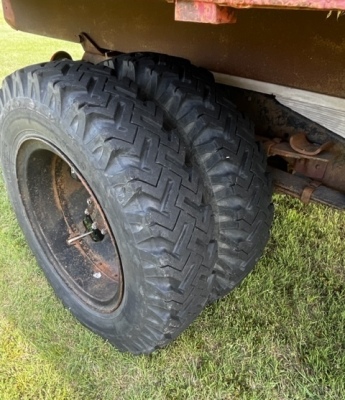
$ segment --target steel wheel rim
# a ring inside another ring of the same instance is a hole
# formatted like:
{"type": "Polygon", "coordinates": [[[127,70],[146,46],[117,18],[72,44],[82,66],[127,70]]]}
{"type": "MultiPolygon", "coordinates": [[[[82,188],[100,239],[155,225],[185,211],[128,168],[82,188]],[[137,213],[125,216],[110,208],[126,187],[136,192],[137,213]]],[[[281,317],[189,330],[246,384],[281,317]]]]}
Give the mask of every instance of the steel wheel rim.
{"type": "Polygon", "coordinates": [[[123,291],[123,278],[121,261],[116,241],[100,203],[86,180],[69,159],[51,144],[44,140],[31,137],[22,142],[17,153],[16,165],[18,185],[24,209],[36,238],[50,262],[51,267],[67,287],[88,307],[102,313],[110,313],[116,310],[121,303],[123,291]]]}

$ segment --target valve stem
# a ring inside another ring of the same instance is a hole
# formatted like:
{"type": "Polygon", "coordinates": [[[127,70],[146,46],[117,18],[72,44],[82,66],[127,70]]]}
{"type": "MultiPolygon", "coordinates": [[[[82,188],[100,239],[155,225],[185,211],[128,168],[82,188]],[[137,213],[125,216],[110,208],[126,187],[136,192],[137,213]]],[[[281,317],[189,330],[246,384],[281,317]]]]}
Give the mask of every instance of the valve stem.
{"type": "Polygon", "coordinates": [[[70,245],[79,240],[92,234],[93,232],[94,231],[89,231],[91,232],[88,232],[84,234],[79,235],[73,238],[67,240],[67,243],[70,245]]]}

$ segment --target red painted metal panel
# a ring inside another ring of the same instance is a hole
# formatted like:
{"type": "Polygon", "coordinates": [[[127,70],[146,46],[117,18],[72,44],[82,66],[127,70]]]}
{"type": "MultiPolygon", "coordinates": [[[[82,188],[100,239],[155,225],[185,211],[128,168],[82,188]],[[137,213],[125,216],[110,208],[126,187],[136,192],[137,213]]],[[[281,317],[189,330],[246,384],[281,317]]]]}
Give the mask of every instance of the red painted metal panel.
{"type": "Polygon", "coordinates": [[[4,16],[6,21],[11,27],[15,29],[15,19],[14,12],[13,12],[11,0],[2,0],[2,4],[4,16]]]}
{"type": "Polygon", "coordinates": [[[174,21],[174,4],[169,4],[164,0],[102,0],[98,1],[64,0],[3,0],[7,18],[16,29],[26,32],[78,42],[83,31],[102,49],[126,52],[137,51],[153,51],[188,58],[195,64],[217,72],[302,89],[344,98],[345,94],[344,64],[345,56],[345,18],[336,19],[336,15],[327,19],[327,12],[254,9],[237,11],[238,19],[237,24],[222,24],[218,25],[181,22],[174,21]]]}
{"type": "Polygon", "coordinates": [[[228,23],[235,23],[236,21],[235,10],[229,7],[221,6],[211,2],[195,1],[185,1],[177,1],[175,7],[175,19],[178,21],[194,22],[203,23],[219,24],[228,23]]]}
{"type": "MultiPolygon", "coordinates": [[[[184,2],[190,2],[194,3],[197,2],[217,4],[221,6],[226,6],[236,8],[250,8],[255,7],[289,9],[303,9],[326,10],[345,10],[345,0],[181,0],[184,2]]],[[[176,0],[176,4],[180,2],[180,0],[176,0]]]]}
{"type": "Polygon", "coordinates": [[[179,21],[216,24],[235,23],[236,21],[235,9],[252,8],[256,8],[303,9],[326,10],[340,10],[345,9],[345,0],[263,0],[175,0],[175,20],[179,21]]]}

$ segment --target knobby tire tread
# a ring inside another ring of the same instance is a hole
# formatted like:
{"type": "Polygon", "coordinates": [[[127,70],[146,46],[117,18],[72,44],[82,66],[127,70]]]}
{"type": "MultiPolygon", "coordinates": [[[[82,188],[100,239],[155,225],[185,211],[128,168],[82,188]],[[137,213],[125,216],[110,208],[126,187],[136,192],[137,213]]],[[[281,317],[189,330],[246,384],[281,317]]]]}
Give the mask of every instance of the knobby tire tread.
{"type": "Polygon", "coordinates": [[[120,55],[102,64],[115,70],[118,79],[128,78],[137,84],[142,99],[153,101],[163,109],[192,149],[194,158],[202,171],[204,182],[212,196],[210,200],[216,216],[215,238],[218,244],[218,258],[213,271],[214,279],[209,300],[211,302],[229,293],[253,268],[262,254],[269,237],[269,232],[273,217],[273,207],[271,203],[272,187],[270,176],[266,172],[266,157],[260,146],[255,142],[253,124],[239,112],[226,96],[226,89],[216,85],[212,74],[204,69],[193,66],[189,61],[184,59],[155,53],[132,53],[120,55]]]}
{"type": "Polygon", "coordinates": [[[124,332],[121,340],[110,338],[120,350],[136,353],[147,353],[165,345],[178,336],[201,312],[209,296],[209,279],[215,259],[216,247],[213,239],[214,219],[211,206],[205,201],[207,197],[198,167],[188,163],[188,148],[176,131],[167,129],[163,112],[153,103],[140,100],[136,86],[128,79],[118,79],[115,73],[108,68],[81,62],[72,62],[67,60],[32,66],[19,70],[4,80],[0,98],[0,106],[3,113],[16,107],[21,97],[32,99],[33,110],[39,104],[43,105],[53,124],[62,120],[69,136],[87,153],[93,167],[102,171],[108,188],[105,194],[120,203],[140,255],[145,278],[144,287],[147,305],[143,306],[141,322],[133,321],[132,332],[124,332]]]}

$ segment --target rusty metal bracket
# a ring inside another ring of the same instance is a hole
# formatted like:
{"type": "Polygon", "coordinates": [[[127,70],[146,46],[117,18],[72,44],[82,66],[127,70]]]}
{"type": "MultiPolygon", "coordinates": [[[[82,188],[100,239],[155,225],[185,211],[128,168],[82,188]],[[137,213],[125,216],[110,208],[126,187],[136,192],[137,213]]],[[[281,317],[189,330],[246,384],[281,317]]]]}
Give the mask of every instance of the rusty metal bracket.
{"type": "Polygon", "coordinates": [[[300,200],[305,204],[309,204],[311,200],[312,195],[317,188],[323,184],[321,182],[313,181],[309,183],[309,185],[305,187],[301,195],[301,196],[300,200]]]}
{"type": "Polygon", "coordinates": [[[296,173],[318,180],[322,180],[324,177],[330,160],[334,155],[324,150],[331,148],[332,144],[329,142],[322,145],[314,144],[309,142],[304,133],[293,135],[287,143],[278,138],[273,140],[265,138],[258,138],[262,141],[268,157],[275,156],[279,156],[283,158],[287,161],[289,168],[289,172],[296,173]]]}
{"type": "Polygon", "coordinates": [[[176,0],[175,5],[175,20],[179,21],[190,22],[205,23],[216,24],[220,24],[235,23],[237,20],[235,12],[233,8],[207,1],[199,0],[176,0]]]}
{"type": "Polygon", "coordinates": [[[274,184],[275,190],[278,193],[283,193],[301,200],[303,192],[314,185],[320,185],[311,191],[309,199],[307,198],[308,190],[305,194],[305,201],[309,200],[309,202],[319,203],[341,210],[345,210],[345,194],[337,190],[325,186],[316,182],[310,181],[308,178],[290,174],[286,172],[273,168],[267,167],[272,176],[274,184]]]}
{"type": "Polygon", "coordinates": [[[283,157],[297,159],[309,159],[322,162],[327,162],[329,158],[324,155],[326,154],[321,154],[325,149],[329,149],[333,143],[328,142],[321,146],[316,144],[310,143],[303,132],[302,134],[295,135],[290,138],[289,142],[285,142],[279,138],[272,139],[268,139],[263,137],[257,137],[263,144],[268,156],[274,156],[278,155],[283,157]]]}
{"type": "Polygon", "coordinates": [[[289,142],[284,141],[280,138],[269,138],[257,136],[256,138],[262,143],[266,151],[268,157],[279,156],[286,162],[282,163],[278,160],[272,160],[271,165],[275,166],[274,170],[280,171],[279,186],[279,191],[290,194],[301,199],[303,203],[308,204],[312,199],[314,202],[314,191],[318,189],[317,201],[325,204],[334,203],[333,199],[335,190],[342,194],[340,195],[345,197],[345,146],[338,143],[328,142],[321,145],[316,143],[311,143],[303,132],[290,137],[289,142]],[[298,197],[291,188],[289,182],[294,182],[292,187],[299,178],[305,181],[304,185],[298,182],[298,197]],[[281,181],[283,176],[286,182],[281,181]]]}
{"type": "Polygon", "coordinates": [[[81,33],[79,36],[81,44],[85,52],[82,59],[91,63],[96,64],[106,60],[117,55],[121,54],[120,52],[104,49],[100,47],[85,33],[81,33]]]}
{"type": "Polygon", "coordinates": [[[289,142],[292,149],[301,154],[308,156],[315,156],[319,154],[323,151],[328,149],[332,144],[331,142],[327,142],[321,145],[309,142],[309,141],[304,133],[299,133],[290,137],[290,138],[289,142]]]}

